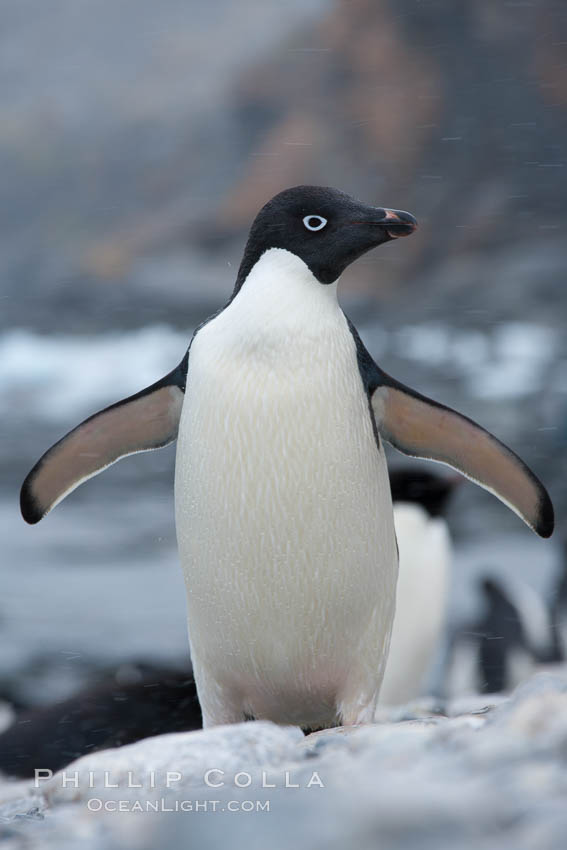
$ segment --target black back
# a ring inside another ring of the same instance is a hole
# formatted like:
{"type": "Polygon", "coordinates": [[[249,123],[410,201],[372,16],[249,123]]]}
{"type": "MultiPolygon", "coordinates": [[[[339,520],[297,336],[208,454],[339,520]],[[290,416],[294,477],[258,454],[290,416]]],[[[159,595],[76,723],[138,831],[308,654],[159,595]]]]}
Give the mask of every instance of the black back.
{"type": "Polygon", "coordinates": [[[398,468],[390,471],[390,482],[393,502],[409,502],[421,505],[432,518],[444,515],[449,499],[460,479],[455,476],[451,478],[419,469],[398,468]]]}

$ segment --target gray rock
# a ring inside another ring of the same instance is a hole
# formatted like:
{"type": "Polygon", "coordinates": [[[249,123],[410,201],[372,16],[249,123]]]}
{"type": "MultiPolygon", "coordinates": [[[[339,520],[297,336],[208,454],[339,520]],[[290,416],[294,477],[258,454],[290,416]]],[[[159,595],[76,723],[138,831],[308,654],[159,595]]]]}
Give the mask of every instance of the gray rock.
{"type": "MultiPolygon", "coordinates": [[[[388,850],[563,850],[567,825],[567,676],[536,676],[499,705],[448,717],[433,717],[327,730],[304,737],[299,729],[258,722],[159,737],[85,757],[76,762],[62,772],[35,789],[32,783],[13,783],[0,789],[0,812],[9,823],[6,846],[64,850],[80,845],[87,850],[169,847],[200,848],[223,846],[279,850],[294,845],[300,850],[379,847],[388,850]],[[104,770],[118,788],[105,787],[104,770]]],[[[416,709],[406,706],[406,717],[416,709]]]]}
{"type": "Polygon", "coordinates": [[[38,779],[43,797],[50,807],[63,803],[87,801],[96,796],[111,798],[119,794],[121,799],[135,800],[143,797],[154,799],[164,796],[173,797],[200,789],[214,788],[227,777],[231,783],[239,771],[247,774],[237,781],[246,782],[248,774],[258,781],[262,781],[262,771],[290,762],[296,754],[298,743],[303,741],[303,734],[298,727],[281,727],[268,722],[256,722],[217,727],[213,729],[186,733],[175,733],[147,739],[116,749],[102,751],[82,757],[44,782],[38,779]]]}

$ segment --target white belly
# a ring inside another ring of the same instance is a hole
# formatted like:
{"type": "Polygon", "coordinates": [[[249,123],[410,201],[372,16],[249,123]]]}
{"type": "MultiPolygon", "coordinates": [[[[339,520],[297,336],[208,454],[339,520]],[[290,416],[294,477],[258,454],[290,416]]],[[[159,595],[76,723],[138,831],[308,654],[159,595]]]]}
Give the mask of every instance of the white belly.
{"type": "Polygon", "coordinates": [[[393,616],[397,562],[390,493],[383,453],[377,447],[367,400],[358,372],[355,345],[345,320],[327,288],[313,282],[314,294],[322,300],[316,315],[299,316],[279,309],[259,323],[255,319],[259,299],[242,291],[233,303],[197,334],[190,352],[187,387],[179,432],[176,469],[176,511],[178,542],[187,587],[190,643],[197,684],[206,720],[217,723],[227,719],[217,704],[228,699],[235,713],[305,724],[329,723],[344,712],[340,705],[376,700],[393,616]]]}

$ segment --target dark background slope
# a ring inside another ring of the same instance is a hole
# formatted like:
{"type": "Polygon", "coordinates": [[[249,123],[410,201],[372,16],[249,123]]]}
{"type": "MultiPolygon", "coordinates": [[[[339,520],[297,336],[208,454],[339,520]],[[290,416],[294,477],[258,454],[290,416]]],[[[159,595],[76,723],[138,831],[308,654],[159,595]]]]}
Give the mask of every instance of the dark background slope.
{"type": "Polygon", "coordinates": [[[65,311],[70,328],[144,323],[155,316],[179,323],[179,305],[219,298],[232,283],[225,262],[237,263],[247,228],[258,207],[279,189],[297,182],[331,183],[369,200],[412,209],[422,225],[414,240],[362,261],[349,276],[349,290],[417,305],[421,315],[445,308],[454,316],[483,292],[495,318],[523,315],[535,298],[539,313],[554,322],[563,303],[567,103],[566,6],[557,0],[523,3],[361,0],[339,3],[290,3],[275,12],[259,2],[203,4],[168,0],[162,3],[55,2],[49,5],[32,0],[3,8],[0,158],[3,176],[0,258],[5,297],[0,322],[51,328],[54,304],[65,311]],[[427,299],[406,298],[408,291],[420,292],[427,286],[427,299]]]}

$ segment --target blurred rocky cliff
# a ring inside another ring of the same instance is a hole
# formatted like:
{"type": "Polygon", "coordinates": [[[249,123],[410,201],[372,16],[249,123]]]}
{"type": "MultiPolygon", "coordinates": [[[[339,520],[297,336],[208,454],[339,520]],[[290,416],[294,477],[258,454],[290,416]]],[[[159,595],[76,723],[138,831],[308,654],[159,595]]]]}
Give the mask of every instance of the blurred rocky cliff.
{"type": "Polygon", "coordinates": [[[301,182],[332,184],[368,200],[413,211],[422,224],[418,236],[361,261],[349,274],[345,292],[389,301],[392,308],[420,317],[443,314],[465,323],[524,317],[530,310],[554,324],[567,297],[564,283],[567,180],[567,8],[561,0],[514,2],[427,0],[296,0],[282,5],[250,0],[204,4],[194,0],[125,0],[118,5],[107,0],[27,0],[2,7],[0,163],[3,176],[0,239],[0,269],[3,293],[2,327],[21,325],[50,330],[55,312],[59,331],[88,330],[165,320],[184,326],[228,295],[249,221],[265,200],[281,188],[301,182]]]}

